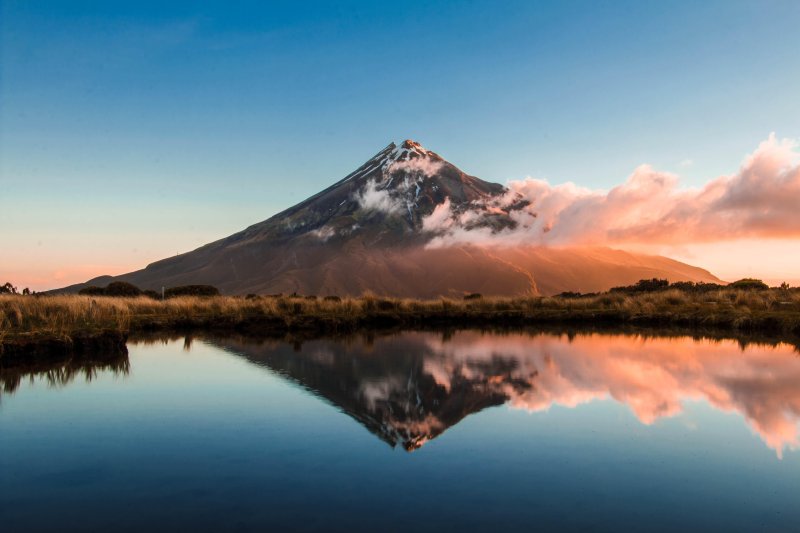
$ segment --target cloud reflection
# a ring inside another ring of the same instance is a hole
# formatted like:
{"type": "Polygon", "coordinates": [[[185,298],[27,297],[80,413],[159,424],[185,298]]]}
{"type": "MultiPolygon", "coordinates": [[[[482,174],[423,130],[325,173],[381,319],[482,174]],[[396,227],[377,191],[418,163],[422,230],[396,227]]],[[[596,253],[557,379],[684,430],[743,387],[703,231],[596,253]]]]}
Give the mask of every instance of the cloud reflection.
{"type": "Polygon", "coordinates": [[[572,336],[517,334],[498,335],[464,331],[450,335],[410,332],[396,335],[353,341],[316,340],[294,345],[276,341],[259,344],[222,340],[214,343],[271,369],[333,403],[388,443],[414,450],[472,413],[502,403],[530,411],[545,411],[555,404],[573,408],[592,401],[611,400],[627,405],[641,422],[647,425],[682,412],[684,402],[694,400],[706,401],[716,409],[740,414],[761,438],[780,458],[785,450],[799,448],[798,425],[800,418],[800,358],[790,345],[750,345],[743,349],[736,341],[694,340],[690,338],[647,338],[625,335],[591,334],[572,336]]]}
{"type": "Polygon", "coordinates": [[[628,406],[642,423],[651,424],[660,418],[673,416],[682,412],[682,403],[688,400],[703,400],[720,410],[741,414],[767,445],[781,456],[784,449],[798,449],[798,423],[800,416],[800,359],[791,347],[748,346],[744,351],[733,341],[697,341],[690,338],[649,338],[601,335],[576,336],[570,343],[559,337],[543,336],[532,338],[523,335],[487,336],[474,333],[462,333],[445,342],[429,337],[430,351],[438,356],[426,359],[426,368],[442,386],[448,387],[447,375],[467,371],[477,362],[499,357],[513,359],[518,365],[515,374],[522,378],[536,372],[529,389],[502,388],[512,406],[532,411],[544,411],[554,404],[570,407],[597,400],[610,398],[628,406]]]}

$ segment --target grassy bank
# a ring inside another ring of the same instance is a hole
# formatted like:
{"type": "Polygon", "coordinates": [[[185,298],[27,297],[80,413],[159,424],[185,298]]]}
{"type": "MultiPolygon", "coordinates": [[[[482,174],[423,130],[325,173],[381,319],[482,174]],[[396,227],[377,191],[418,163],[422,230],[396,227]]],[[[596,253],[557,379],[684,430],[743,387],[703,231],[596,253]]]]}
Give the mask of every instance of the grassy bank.
{"type": "MultiPolygon", "coordinates": [[[[540,324],[521,327],[507,327],[495,326],[478,328],[481,332],[501,337],[505,335],[527,335],[532,340],[542,336],[563,337],[571,340],[580,335],[623,335],[642,340],[692,337],[697,340],[703,339],[712,341],[735,340],[743,350],[750,346],[777,346],[787,342],[792,343],[800,354],[800,335],[789,339],[778,336],[756,332],[729,331],[703,328],[666,327],[653,328],[632,325],[584,324],[573,326],[561,324],[540,324]]],[[[127,352],[124,345],[123,350],[88,353],[84,352],[65,353],[60,357],[27,357],[16,365],[0,366],[0,402],[3,393],[14,393],[24,381],[42,380],[52,387],[63,387],[78,378],[88,381],[95,379],[101,372],[112,372],[116,377],[129,374],[130,364],[127,352]]],[[[211,331],[194,329],[186,331],[168,330],[133,331],[127,340],[127,345],[136,346],[162,344],[171,341],[182,341],[185,349],[189,349],[196,340],[223,346],[230,342],[257,346],[266,343],[273,345],[275,341],[289,344],[299,351],[304,342],[319,339],[319,332],[309,331],[251,331],[246,333],[235,331],[211,331]]],[[[324,337],[348,343],[354,342],[372,345],[378,338],[396,335],[406,331],[403,327],[383,327],[341,332],[324,337]]],[[[459,328],[423,327],[414,331],[434,331],[446,342],[459,328]]]]}
{"type": "Polygon", "coordinates": [[[107,344],[136,331],[206,328],[215,330],[336,333],[366,327],[430,327],[514,327],[541,324],[600,324],[715,328],[741,332],[758,332],[783,335],[800,335],[800,291],[779,289],[755,290],[726,289],[699,293],[671,290],[630,294],[615,292],[589,296],[415,300],[365,296],[360,298],[264,297],[179,297],[160,301],[145,297],[39,296],[0,295],[0,358],[30,350],[30,346],[44,346],[41,351],[53,350],[56,344],[63,344],[67,350],[93,339],[104,339],[107,344]]]}

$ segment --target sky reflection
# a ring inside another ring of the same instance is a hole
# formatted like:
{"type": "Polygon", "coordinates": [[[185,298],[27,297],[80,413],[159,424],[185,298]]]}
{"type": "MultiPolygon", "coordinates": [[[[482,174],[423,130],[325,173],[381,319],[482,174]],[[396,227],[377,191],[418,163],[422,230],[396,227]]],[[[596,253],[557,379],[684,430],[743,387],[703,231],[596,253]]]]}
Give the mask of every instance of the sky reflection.
{"type": "Polygon", "coordinates": [[[800,359],[790,345],[740,347],[736,342],[598,335],[505,334],[411,332],[309,341],[197,336],[147,339],[129,344],[129,356],[93,361],[70,361],[27,369],[0,369],[0,513],[6,531],[114,530],[180,529],[205,530],[385,530],[492,530],[626,531],[646,528],[653,531],[791,531],[800,523],[800,454],[796,454],[800,359]]]}

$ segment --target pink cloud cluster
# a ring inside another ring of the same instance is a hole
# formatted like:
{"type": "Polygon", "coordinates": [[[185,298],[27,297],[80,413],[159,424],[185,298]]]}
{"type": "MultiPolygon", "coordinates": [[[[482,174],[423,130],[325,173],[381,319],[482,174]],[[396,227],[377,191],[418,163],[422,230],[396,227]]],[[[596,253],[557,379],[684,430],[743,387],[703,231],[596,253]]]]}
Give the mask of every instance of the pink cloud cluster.
{"type": "Polygon", "coordinates": [[[676,175],[658,171],[647,165],[639,166],[624,183],[608,191],[594,191],[569,183],[553,186],[545,181],[532,178],[509,182],[504,196],[459,212],[454,211],[449,202],[441,203],[424,222],[424,229],[433,234],[429,246],[434,247],[462,244],[498,245],[647,244],[680,244],[710,242],[744,238],[773,238],[800,237],[800,154],[796,140],[778,140],[773,133],[747,157],[737,173],[712,180],[700,189],[682,189],[676,175]],[[504,212],[517,224],[514,228],[497,231],[479,221],[504,212]]]}
{"type": "Polygon", "coordinates": [[[438,383],[448,389],[453,376],[484,372],[487,362],[502,358],[515,362],[510,380],[498,380],[496,392],[505,394],[512,406],[531,411],[544,411],[555,405],[572,407],[598,400],[611,399],[628,406],[642,423],[650,425],[662,418],[680,415],[687,400],[703,400],[720,410],[739,414],[770,448],[780,457],[785,449],[800,449],[800,390],[797,385],[800,374],[800,361],[791,347],[783,344],[777,347],[751,346],[742,351],[734,341],[698,341],[688,338],[640,338],[605,335],[579,335],[569,341],[551,336],[530,337],[523,334],[495,337],[473,332],[459,332],[446,342],[431,336],[425,338],[430,350],[424,368],[438,383]],[[509,383],[530,382],[529,388],[512,387],[509,383]]]}

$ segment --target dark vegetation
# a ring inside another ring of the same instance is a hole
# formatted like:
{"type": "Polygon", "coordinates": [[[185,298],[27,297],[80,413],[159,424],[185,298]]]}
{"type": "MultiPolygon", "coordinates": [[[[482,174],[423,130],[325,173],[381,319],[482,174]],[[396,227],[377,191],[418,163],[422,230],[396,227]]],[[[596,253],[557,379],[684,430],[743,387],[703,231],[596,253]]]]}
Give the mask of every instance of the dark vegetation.
{"type": "Polygon", "coordinates": [[[0,389],[6,393],[14,393],[24,380],[43,379],[52,387],[58,387],[66,385],[79,376],[88,381],[93,380],[101,371],[111,371],[115,374],[123,376],[129,374],[130,366],[127,351],[124,345],[122,350],[116,350],[97,352],[87,351],[55,354],[51,353],[47,356],[35,357],[28,357],[14,365],[13,361],[5,362],[0,368],[0,389]]]}
{"type": "MultiPolygon", "coordinates": [[[[119,376],[126,376],[130,370],[127,347],[123,344],[119,350],[96,350],[61,352],[42,352],[41,356],[19,358],[15,361],[0,359],[0,389],[6,393],[14,393],[25,380],[42,379],[52,387],[65,386],[78,377],[91,382],[100,372],[111,372],[119,376]]],[[[676,327],[653,329],[628,325],[618,326],[602,324],[573,326],[554,324],[542,324],[533,326],[515,327],[481,327],[480,331],[494,335],[525,334],[533,338],[543,335],[565,336],[569,341],[581,335],[601,334],[606,335],[631,335],[642,339],[691,337],[697,340],[704,339],[715,341],[734,339],[743,350],[751,345],[776,346],[785,341],[770,335],[748,332],[727,332],[713,329],[676,327]]],[[[127,340],[128,344],[147,345],[182,339],[187,349],[195,339],[204,339],[216,342],[232,339],[246,343],[261,343],[278,340],[292,344],[296,350],[300,350],[304,342],[317,339],[320,335],[312,331],[290,331],[284,332],[271,330],[231,331],[161,330],[143,330],[132,332],[127,340]]],[[[366,328],[338,333],[327,334],[328,337],[373,343],[377,337],[391,335],[404,331],[401,327],[366,328]]],[[[457,328],[427,327],[423,325],[416,329],[424,331],[435,331],[441,334],[444,342],[450,339],[457,328]]]]}
{"type": "MultiPolygon", "coordinates": [[[[753,290],[766,290],[770,287],[761,280],[750,278],[746,278],[739,280],[727,285],[723,285],[714,283],[698,283],[682,281],[670,283],[665,279],[660,279],[654,278],[647,280],[641,280],[635,284],[630,286],[616,287],[612,288],[609,292],[618,292],[630,294],[636,293],[666,291],[664,290],[674,289],[689,293],[706,293],[728,289],[753,290]]],[[[788,284],[783,283],[781,288],[788,289],[788,284]]]]}
{"type": "Polygon", "coordinates": [[[555,297],[528,296],[511,298],[487,297],[475,293],[456,299],[417,300],[383,297],[369,294],[356,298],[334,296],[312,297],[298,294],[284,295],[211,296],[218,292],[211,286],[190,286],[170,289],[164,302],[126,283],[112,283],[98,291],[91,289],[81,295],[44,296],[0,295],[0,367],[18,357],[84,350],[94,341],[103,349],[122,348],[129,332],[192,330],[256,332],[262,334],[339,334],[363,329],[452,327],[501,328],[539,327],[550,324],[582,328],[604,326],[666,329],[675,328],[714,330],[728,334],[773,336],[795,342],[800,336],[800,289],[787,286],[768,288],[758,280],[745,279],[727,286],[669,282],[653,278],[598,294],[564,293],[555,297]]]}
{"type": "Polygon", "coordinates": [[[134,297],[142,295],[143,291],[134,285],[126,282],[118,281],[109,284],[105,287],[91,286],[84,288],[79,291],[79,295],[98,296],[123,297],[134,297]]]}
{"type": "Polygon", "coordinates": [[[185,286],[181,286],[169,288],[165,290],[165,298],[172,298],[182,296],[193,296],[204,297],[219,296],[220,294],[219,290],[215,287],[208,285],[189,285],[185,286]]]}
{"type": "MultiPolygon", "coordinates": [[[[127,297],[145,296],[154,299],[161,299],[162,295],[158,292],[153,290],[142,290],[132,284],[120,281],[109,283],[106,287],[89,286],[80,290],[78,294],[92,296],[127,297]]],[[[164,290],[164,298],[173,298],[183,296],[196,296],[203,297],[220,296],[218,288],[208,285],[189,285],[168,288],[164,290]]]]}
{"type": "Polygon", "coordinates": [[[21,293],[18,293],[17,287],[12,285],[10,282],[6,282],[4,285],[0,286],[0,294],[18,294],[27,295],[36,294],[27,287],[23,289],[21,293]]]}

